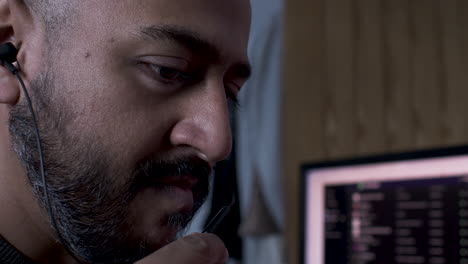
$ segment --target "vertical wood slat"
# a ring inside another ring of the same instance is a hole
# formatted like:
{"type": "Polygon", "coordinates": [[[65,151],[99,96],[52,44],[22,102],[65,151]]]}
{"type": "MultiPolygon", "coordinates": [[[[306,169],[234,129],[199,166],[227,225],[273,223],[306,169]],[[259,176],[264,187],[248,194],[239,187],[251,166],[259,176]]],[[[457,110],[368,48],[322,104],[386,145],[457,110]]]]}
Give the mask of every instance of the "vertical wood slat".
{"type": "MultiPolygon", "coordinates": [[[[465,73],[466,73],[466,69],[468,69],[468,1],[460,0],[461,6],[459,11],[458,16],[459,17],[461,26],[460,30],[461,38],[461,46],[463,47],[462,52],[462,59],[463,69],[465,69],[465,73]]],[[[465,88],[467,84],[468,86],[468,80],[466,80],[465,84],[465,88]]]]}
{"type": "Polygon", "coordinates": [[[464,122],[466,118],[465,113],[468,113],[468,92],[466,79],[466,69],[463,65],[462,39],[463,29],[461,25],[461,17],[459,17],[461,8],[461,2],[466,0],[446,0],[440,1],[438,7],[441,11],[442,25],[443,61],[443,68],[441,72],[444,76],[443,80],[447,95],[444,105],[447,108],[442,111],[445,114],[442,125],[444,130],[444,143],[450,145],[459,144],[465,141],[466,143],[467,126],[464,122]]]}
{"type": "Polygon", "coordinates": [[[324,149],[323,120],[322,80],[323,70],[323,4],[323,0],[309,0],[305,1],[292,1],[287,4],[285,10],[284,41],[284,81],[283,116],[282,135],[284,139],[282,143],[283,154],[285,158],[283,166],[285,201],[285,227],[284,231],[288,246],[288,263],[299,263],[299,184],[300,164],[305,161],[322,159],[325,155],[324,149]]]}
{"type": "Polygon", "coordinates": [[[436,146],[440,146],[442,142],[440,132],[441,117],[440,112],[440,80],[440,62],[438,57],[439,53],[438,51],[440,36],[437,32],[437,25],[435,19],[436,8],[432,1],[426,0],[410,0],[410,6],[412,21],[413,61],[412,65],[413,83],[413,100],[412,104],[414,108],[415,120],[415,147],[422,148],[426,148],[436,146]]]}
{"type": "Polygon", "coordinates": [[[353,4],[354,0],[325,0],[325,48],[326,60],[324,109],[325,121],[325,134],[327,158],[335,158],[353,155],[356,149],[355,139],[356,135],[355,108],[355,93],[353,85],[353,69],[354,65],[353,52],[354,48],[353,37],[353,4]]]}
{"type": "Polygon", "coordinates": [[[413,118],[411,108],[412,97],[411,84],[411,50],[409,26],[409,0],[386,0],[384,6],[384,13],[385,25],[384,29],[386,48],[385,62],[387,65],[387,91],[386,98],[387,102],[386,115],[387,147],[389,151],[401,151],[411,149],[413,142],[413,118]]]}
{"type": "Polygon", "coordinates": [[[382,140],[385,134],[384,94],[385,94],[383,78],[384,76],[383,58],[382,9],[382,0],[357,0],[356,4],[358,27],[356,35],[356,56],[357,60],[355,77],[358,130],[356,140],[358,144],[357,150],[357,154],[367,154],[385,151],[385,140],[382,140]]]}
{"type": "MultiPolygon", "coordinates": [[[[461,51],[462,60],[463,76],[464,76],[463,83],[463,89],[467,90],[468,84],[468,1],[460,0],[460,8],[458,14],[459,21],[460,25],[459,31],[462,50],[461,51]]],[[[468,133],[468,124],[465,124],[465,130],[464,132],[465,138],[464,142],[467,143],[468,133]]],[[[466,115],[467,112],[457,113],[457,114],[465,117],[464,123],[468,123],[466,115]]],[[[464,104],[468,104],[465,100],[464,104]]]]}

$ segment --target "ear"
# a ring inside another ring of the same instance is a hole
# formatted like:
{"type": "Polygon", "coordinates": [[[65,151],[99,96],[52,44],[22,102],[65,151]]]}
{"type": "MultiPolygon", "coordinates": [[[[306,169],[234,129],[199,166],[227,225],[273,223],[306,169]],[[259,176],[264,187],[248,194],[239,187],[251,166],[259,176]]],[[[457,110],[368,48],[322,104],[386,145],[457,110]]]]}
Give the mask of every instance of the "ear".
{"type": "MultiPolygon", "coordinates": [[[[4,66],[0,66],[0,104],[7,104],[11,105],[16,104],[19,98],[20,94],[20,89],[19,84],[14,75],[8,70],[4,66]]],[[[12,19],[10,7],[10,2],[7,0],[0,0],[0,43],[11,42],[15,42],[13,26],[12,25],[12,19]]]]}

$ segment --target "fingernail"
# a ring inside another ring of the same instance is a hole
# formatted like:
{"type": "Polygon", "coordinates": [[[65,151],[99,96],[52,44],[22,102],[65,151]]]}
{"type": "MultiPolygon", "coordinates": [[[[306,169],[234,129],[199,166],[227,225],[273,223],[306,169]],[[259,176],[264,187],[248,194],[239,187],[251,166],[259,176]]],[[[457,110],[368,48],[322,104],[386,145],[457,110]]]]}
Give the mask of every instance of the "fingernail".
{"type": "Polygon", "coordinates": [[[183,239],[190,244],[195,247],[199,249],[203,249],[207,247],[207,245],[205,241],[203,239],[196,235],[190,235],[183,238],[183,239]]]}

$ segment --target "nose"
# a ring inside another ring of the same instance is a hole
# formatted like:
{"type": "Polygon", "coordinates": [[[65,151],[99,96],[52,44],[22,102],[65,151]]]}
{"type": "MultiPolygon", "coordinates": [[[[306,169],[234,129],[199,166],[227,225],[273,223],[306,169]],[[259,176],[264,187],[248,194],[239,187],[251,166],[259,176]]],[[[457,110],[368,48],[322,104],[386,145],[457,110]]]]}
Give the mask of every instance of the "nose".
{"type": "Polygon", "coordinates": [[[232,138],[229,120],[229,111],[223,83],[218,81],[205,82],[203,89],[198,89],[194,92],[190,94],[190,98],[186,98],[183,104],[183,115],[172,129],[170,136],[172,146],[187,146],[193,148],[200,154],[201,158],[213,165],[217,162],[226,159],[232,148],[232,138]]]}

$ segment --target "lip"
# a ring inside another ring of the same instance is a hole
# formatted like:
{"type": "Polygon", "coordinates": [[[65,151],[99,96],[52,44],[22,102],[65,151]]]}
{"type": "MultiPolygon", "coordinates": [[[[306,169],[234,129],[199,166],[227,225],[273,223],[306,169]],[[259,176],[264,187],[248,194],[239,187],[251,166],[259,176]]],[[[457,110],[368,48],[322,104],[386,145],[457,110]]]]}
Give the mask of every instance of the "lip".
{"type": "Polygon", "coordinates": [[[179,177],[169,177],[158,180],[158,183],[167,186],[172,186],[177,187],[185,191],[191,191],[198,181],[196,178],[189,176],[183,176],[179,177]]]}
{"type": "Polygon", "coordinates": [[[189,211],[193,209],[194,203],[194,199],[193,192],[189,189],[184,189],[179,187],[175,185],[167,185],[165,188],[165,194],[167,198],[171,201],[172,206],[171,206],[174,211],[189,211]]]}

